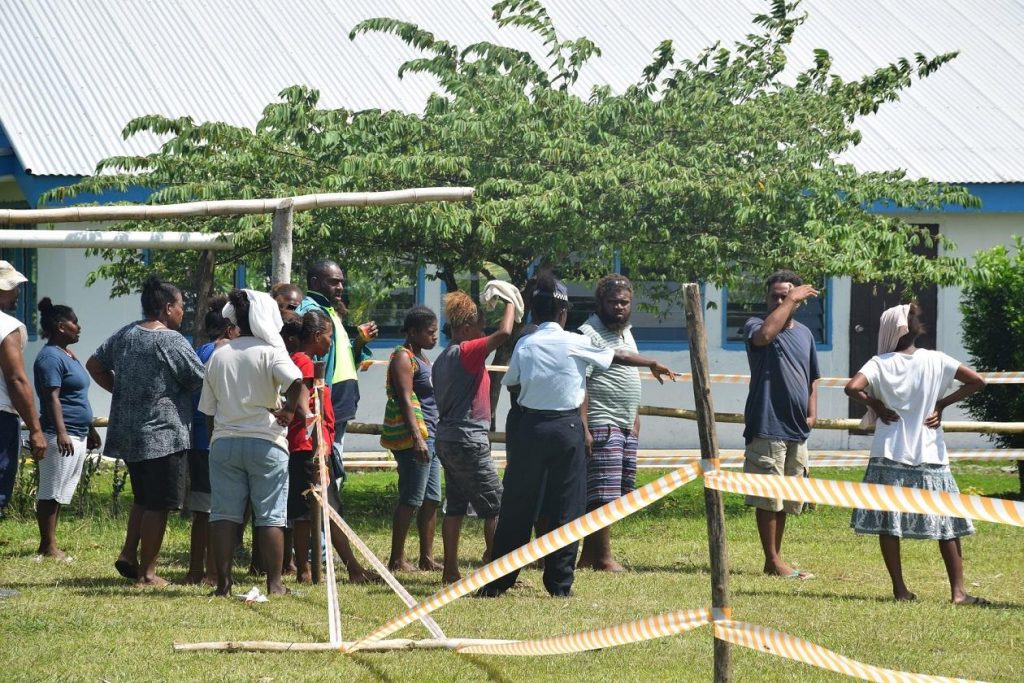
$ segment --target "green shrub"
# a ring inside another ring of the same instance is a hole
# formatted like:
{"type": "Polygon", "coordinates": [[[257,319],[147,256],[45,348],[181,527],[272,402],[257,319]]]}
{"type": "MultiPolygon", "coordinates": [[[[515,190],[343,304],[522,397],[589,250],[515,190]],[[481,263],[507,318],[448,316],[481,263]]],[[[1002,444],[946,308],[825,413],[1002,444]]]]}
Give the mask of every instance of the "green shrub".
{"type": "MultiPolygon", "coordinates": [[[[961,304],[964,343],[978,371],[1024,371],[1024,245],[1020,236],[1014,236],[1014,247],[999,246],[977,253],[974,268],[964,289],[961,304]]],[[[976,420],[993,421],[1019,421],[1024,419],[1024,385],[1018,384],[988,385],[987,389],[970,397],[965,401],[967,410],[976,420]]],[[[992,437],[1002,448],[1024,448],[1024,434],[999,434],[992,437]]],[[[1024,461],[1018,461],[1021,489],[1024,494],[1024,461]]]]}

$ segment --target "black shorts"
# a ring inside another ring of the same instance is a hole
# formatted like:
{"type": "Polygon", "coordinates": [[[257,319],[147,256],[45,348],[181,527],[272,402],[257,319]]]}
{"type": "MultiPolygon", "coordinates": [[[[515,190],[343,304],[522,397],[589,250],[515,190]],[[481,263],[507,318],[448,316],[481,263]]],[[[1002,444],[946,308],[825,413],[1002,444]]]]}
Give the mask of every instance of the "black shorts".
{"type": "Polygon", "coordinates": [[[445,516],[462,516],[467,514],[470,503],[479,518],[486,519],[497,516],[500,508],[503,489],[494,464],[489,443],[468,443],[437,441],[435,445],[437,455],[441,462],[445,473],[446,499],[445,516]]]}
{"type": "Polygon", "coordinates": [[[188,450],[184,450],[162,457],[126,463],[134,497],[134,504],[142,507],[148,511],[164,511],[181,509],[185,497],[188,450]]]}
{"type": "MultiPolygon", "coordinates": [[[[287,516],[289,521],[310,521],[310,503],[312,496],[306,493],[312,486],[317,477],[312,450],[289,453],[289,476],[287,506],[287,516]]],[[[328,489],[328,503],[342,516],[342,507],[337,488],[332,476],[328,489]]]]}
{"type": "Polygon", "coordinates": [[[191,492],[211,494],[209,462],[209,449],[190,449],[188,452],[188,461],[190,486],[191,492]]]}

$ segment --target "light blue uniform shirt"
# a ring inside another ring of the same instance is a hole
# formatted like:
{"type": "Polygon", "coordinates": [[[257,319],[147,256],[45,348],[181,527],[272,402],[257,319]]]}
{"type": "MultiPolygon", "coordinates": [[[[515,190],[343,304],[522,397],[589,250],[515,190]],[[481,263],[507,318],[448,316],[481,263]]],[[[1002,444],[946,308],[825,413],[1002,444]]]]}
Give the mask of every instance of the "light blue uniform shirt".
{"type": "Polygon", "coordinates": [[[614,350],[595,347],[586,336],[564,331],[556,322],[547,322],[540,325],[536,332],[522,339],[515,348],[506,374],[502,381],[504,385],[520,385],[519,404],[526,408],[537,410],[556,410],[561,411],[579,409],[585,396],[587,366],[594,366],[603,370],[609,368],[614,358],[614,350]]]}

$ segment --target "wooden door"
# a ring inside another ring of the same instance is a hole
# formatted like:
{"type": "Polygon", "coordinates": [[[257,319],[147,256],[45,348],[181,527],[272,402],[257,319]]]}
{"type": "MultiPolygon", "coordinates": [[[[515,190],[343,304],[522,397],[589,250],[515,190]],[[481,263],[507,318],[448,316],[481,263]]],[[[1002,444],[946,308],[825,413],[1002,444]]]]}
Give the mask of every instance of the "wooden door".
{"type": "MultiPolygon", "coordinates": [[[[926,332],[919,341],[920,347],[934,349],[937,309],[937,289],[934,285],[910,291],[898,281],[890,291],[889,283],[854,283],[851,290],[850,315],[850,341],[849,370],[852,377],[876,352],[881,313],[888,308],[915,298],[920,305],[923,313],[926,332]]],[[[849,417],[860,419],[864,414],[867,408],[850,400],[849,405],[849,417]]],[[[936,246],[926,247],[922,245],[915,248],[914,252],[934,258],[937,254],[936,246]]],[[[934,234],[938,234],[939,225],[922,225],[934,234]]]]}

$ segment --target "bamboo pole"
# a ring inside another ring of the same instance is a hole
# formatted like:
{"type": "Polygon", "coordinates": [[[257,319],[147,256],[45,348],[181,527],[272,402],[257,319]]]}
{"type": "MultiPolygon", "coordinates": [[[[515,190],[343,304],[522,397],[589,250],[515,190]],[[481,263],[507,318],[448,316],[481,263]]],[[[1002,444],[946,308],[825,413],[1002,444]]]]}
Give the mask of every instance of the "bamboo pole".
{"type": "MultiPolygon", "coordinates": [[[[950,421],[942,423],[943,430],[948,433],[1024,434],[1024,422],[990,422],[950,421]]],[[[687,409],[652,406],[640,406],[639,413],[643,415],[698,420],[697,411],[687,409]]],[[[815,429],[836,430],[860,430],[860,421],[856,419],[836,418],[818,418],[815,424],[815,429]]],[[[744,415],[736,413],[715,413],[715,422],[734,424],[744,424],[744,415]]],[[[864,431],[873,432],[873,427],[864,431]]]]}
{"type": "MultiPolygon", "coordinates": [[[[246,641],[214,641],[210,642],[188,643],[173,642],[174,652],[203,651],[268,652],[307,651],[336,651],[340,649],[338,644],[318,642],[246,641]]],[[[385,651],[427,649],[446,649],[451,650],[470,645],[498,645],[511,643],[516,641],[493,639],[453,638],[449,639],[391,639],[369,643],[361,647],[359,651],[385,651]]],[[[351,646],[352,642],[343,642],[340,647],[351,646]]]]}
{"type": "Polygon", "coordinates": [[[272,255],[271,284],[287,283],[291,281],[292,258],[293,252],[293,215],[294,203],[291,198],[285,198],[274,211],[271,237],[272,255]]]}
{"type": "MultiPolygon", "coordinates": [[[[323,546],[322,542],[323,516],[320,501],[313,496],[309,502],[310,507],[312,536],[311,545],[311,579],[313,584],[319,584],[321,580],[323,546]]],[[[319,446],[322,439],[322,434],[319,424],[313,433],[313,444],[317,478],[313,485],[319,487],[319,446]]],[[[322,361],[314,362],[314,388],[318,381],[322,384],[325,375],[326,363],[322,361]]],[[[324,500],[326,500],[326,491],[321,491],[324,500]]]]}
{"type": "MultiPolygon", "coordinates": [[[[719,452],[710,380],[707,346],[699,285],[690,283],[684,286],[684,294],[693,388],[702,461],[718,460],[719,452]]],[[[723,505],[721,492],[704,486],[704,493],[711,571],[712,607],[728,615],[730,607],[729,569],[723,505]]],[[[729,683],[732,679],[731,646],[726,640],[714,638],[714,682],[719,683],[729,683]]]]}
{"type": "MultiPolygon", "coordinates": [[[[215,233],[160,231],[134,231],[6,229],[0,231],[0,247],[17,248],[56,248],[87,249],[91,248],[175,250],[229,250],[233,248],[232,235],[228,233],[215,233]]],[[[0,219],[0,225],[6,224],[0,219]]],[[[5,210],[0,210],[1,216],[5,210]]]]}
{"type": "MultiPolygon", "coordinates": [[[[314,490],[320,494],[313,497],[320,517],[320,524],[315,526],[311,525],[315,538],[314,547],[323,545],[320,541],[321,537],[327,545],[323,546],[326,569],[326,579],[329,639],[331,643],[340,645],[342,637],[340,609],[338,599],[333,547],[330,522],[323,510],[324,500],[330,505],[328,494],[332,475],[329,471],[329,458],[327,454],[331,446],[324,437],[324,380],[326,363],[321,361],[314,364],[314,397],[315,419],[312,443],[317,480],[314,484],[314,490]]],[[[313,565],[319,569],[321,561],[320,550],[316,550],[313,565]]]]}
{"type": "MultiPolygon", "coordinates": [[[[133,220],[152,220],[187,217],[264,214],[273,213],[280,205],[283,198],[262,198],[245,200],[220,200],[161,205],[125,205],[21,210],[13,209],[0,210],[0,225],[133,220]]],[[[472,198],[473,187],[432,187],[380,192],[331,193],[303,195],[292,197],[294,211],[304,211],[314,209],[345,207],[365,207],[441,201],[463,201],[472,198]]]]}

